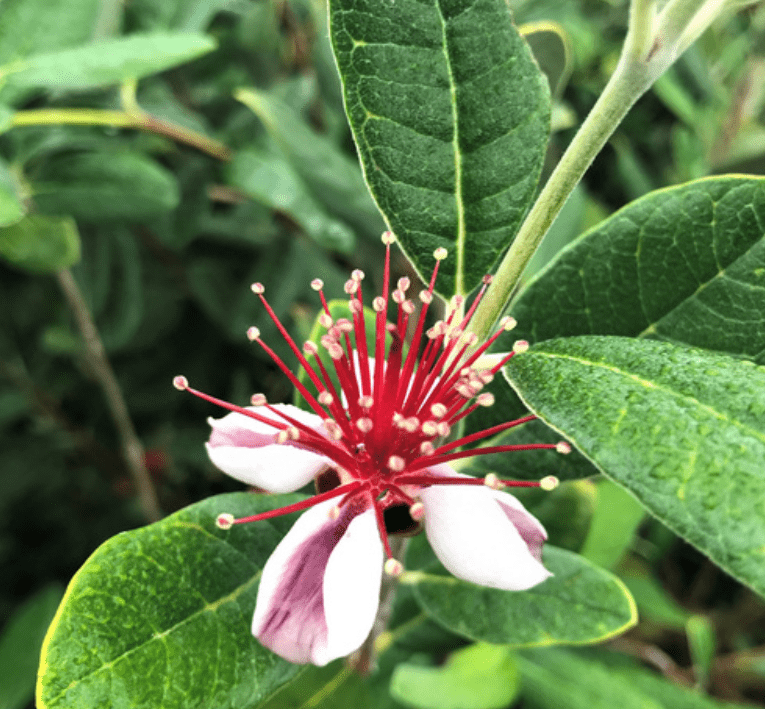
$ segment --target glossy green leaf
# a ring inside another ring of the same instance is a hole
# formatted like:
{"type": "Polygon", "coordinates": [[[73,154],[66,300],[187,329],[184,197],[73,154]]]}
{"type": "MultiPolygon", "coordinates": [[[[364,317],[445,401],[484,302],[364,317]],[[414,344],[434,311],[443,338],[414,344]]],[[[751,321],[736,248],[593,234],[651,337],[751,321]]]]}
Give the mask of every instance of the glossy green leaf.
{"type": "Polygon", "coordinates": [[[28,600],[13,614],[0,635],[0,703],[0,709],[21,709],[29,703],[33,697],[37,667],[43,638],[61,599],[63,591],[58,584],[44,588],[28,600]]]}
{"type": "Polygon", "coordinates": [[[738,579],[765,594],[765,477],[762,472],[765,452],[765,370],[752,363],[709,352],[654,341],[612,337],[581,337],[546,341],[511,360],[504,372],[531,410],[562,433],[609,476],[626,488],[653,514],[738,579]]]}
{"type": "Polygon", "coordinates": [[[515,338],[537,342],[554,337],[585,334],[622,335],[680,342],[765,361],[765,178],[736,176],[710,178],[654,192],[628,205],[574,242],[528,285],[510,309],[520,326],[510,337],[503,337],[498,349],[507,349],[515,338]]]}
{"type": "MultiPolygon", "coordinates": [[[[479,586],[452,577],[438,563],[432,563],[404,578],[404,582],[412,584],[417,600],[430,616],[453,632],[474,640],[520,647],[595,643],[621,633],[634,624],[637,618],[634,602],[622,582],[609,573],[594,566],[577,554],[547,545],[542,561],[554,575],[541,584],[522,592],[503,591],[479,586]]],[[[407,569],[412,567],[407,556],[407,569]]]]}
{"type": "Polygon", "coordinates": [[[327,215],[322,205],[316,201],[299,175],[284,157],[263,151],[246,150],[237,152],[229,167],[229,182],[261,203],[290,217],[312,238],[325,248],[347,253],[352,252],[355,242],[354,234],[346,224],[327,215]]]}
{"type": "Polygon", "coordinates": [[[38,209],[48,214],[70,214],[76,218],[88,221],[141,220],[175,208],[179,201],[179,189],[174,175],[155,161],[139,153],[119,152],[99,152],[69,155],[48,162],[44,170],[32,184],[33,198],[38,209]]]}
{"type": "Polygon", "coordinates": [[[428,273],[435,247],[448,247],[452,256],[444,262],[437,287],[442,294],[465,293],[476,286],[508,246],[534,194],[545,149],[549,124],[549,92],[547,83],[517,31],[504,0],[484,0],[423,3],[412,0],[330,0],[330,31],[343,84],[346,108],[369,186],[391,229],[420,273],[428,273]]]}
{"type": "Polygon", "coordinates": [[[519,690],[519,677],[514,655],[508,647],[477,643],[452,653],[441,667],[426,667],[405,663],[399,664],[393,674],[390,687],[392,696],[406,705],[420,709],[502,709],[512,703],[519,690]]]}
{"type": "Polygon", "coordinates": [[[138,79],[167,69],[194,59],[215,49],[216,42],[206,35],[190,33],[155,32],[144,34],[137,34],[73,48],[38,54],[14,61],[0,67],[0,75],[4,75],[12,86],[18,88],[46,87],[59,90],[66,89],[82,90],[100,86],[120,83],[128,79],[138,79]]]}
{"type": "Polygon", "coordinates": [[[30,215],[11,225],[0,229],[0,256],[18,268],[36,273],[47,273],[69,267],[80,259],[80,243],[78,230],[74,220],[68,217],[52,217],[40,215],[30,215]]]}
{"type": "Polygon", "coordinates": [[[244,709],[257,706],[298,670],[264,648],[251,635],[250,628],[260,574],[264,563],[294,520],[281,517],[224,531],[215,526],[216,515],[225,511],[241,517],[295,501],[295,496],[256,496],[242,492],[205,499],[153,525],[118,535],[100,546],[73,578],[43,646],[37,695],[39,709],[123,706],[133,709],[177,709],[202,706],[244,709]]]}
{"type": "Polygon", "coordinates": [[[602,478],[597,485],[597,500],[590,530],[581,552],[583,556],[596,564],[605,568],[612,568],[619,560],[628,548],[641,521],[645,515],[645,508],[623,488],[602,478]]]}
{"type": "Polygon", "coordinates": [[[557,649],[523,651],[517,659],[521,671],[523,706],[532,709],[612,709],[617,706],[623,709],[718,709],[735,706],[716,701],[697,691],[679,686],[640,666],[630,659],[613,653],[587,651],[581,652],[557,649]]]}

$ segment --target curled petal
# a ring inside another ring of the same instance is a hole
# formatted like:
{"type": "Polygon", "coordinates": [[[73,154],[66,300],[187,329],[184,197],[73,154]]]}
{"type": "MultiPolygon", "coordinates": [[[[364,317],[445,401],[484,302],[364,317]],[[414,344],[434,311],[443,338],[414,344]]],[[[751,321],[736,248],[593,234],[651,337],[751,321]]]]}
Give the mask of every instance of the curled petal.
{"type": "MultiPolygon", "coordinates": [[[[523,506],[517,499],[507,493],[493,490],[485,486],[445,486],[434,485],[421,491],[420,495],[425,508],[424,520],[426,533],[434,551],[444,565],[454,576],[480,585],[507,590],[524,590],[539,584],[552,574],[541,564],[541,548],[547,537],[544,528],[523,506]]],[[[453,477],[459,476],[446,465],[433,467],[428,472],[453,477]]]]}
{"type": "MultiPolygon", "coordinates": [[[[220,470],[234,478],[272,493],[292,492],[301,488],[332,463],[325,457],[300,447],[299,441],[276,445],[274,438],[279,429],[233,411],[220,419],[208,419],[213,431],[206,446],[210,459],[220,470]]],[[[286,414],[315,431],[321,431],[322,422],[319,417],[290,405],[275,404],[273,408],[286,414]]],[[[282,419],[265,407],[251,408],[261,416],[284,424],[282,419]]]]}
{"type": "Polygon", "coordinates": [[[252,631],[262,644],[291,662],[324,665],[337,658],[350,654],[362,644],[371,630],[378,606],[383,562],[383,550],[376,524],[374,511],[370,508],[360,512],[349,503],[335,520],[329,514],[338,501],[329,499],[304,513],[277,547],[265,565],[259,587],[252,631]]]}

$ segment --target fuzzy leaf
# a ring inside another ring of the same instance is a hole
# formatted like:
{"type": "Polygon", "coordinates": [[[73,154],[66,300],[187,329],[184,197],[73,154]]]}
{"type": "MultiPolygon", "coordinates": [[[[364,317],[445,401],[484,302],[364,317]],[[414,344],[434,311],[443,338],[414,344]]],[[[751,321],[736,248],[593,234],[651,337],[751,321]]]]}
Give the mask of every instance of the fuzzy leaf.
{"type": "Polygon", "coordinates": [[[527,405],[545,421],[565,435],[607,475],[625,487],[654,515],[739,580],[765,594],[765,477],[762,470],[765,457],[765,370],[752,363],[709,352],[654,341],[612,337],[581,337],[546,341],[513,358],[504,372],[527,405]]]}
{"type": "Polygon", "coordinates": [[[13,87],[20,88],[46,87],[58,90],[65,89],[87,89],[104,85],[117,84],[128,79],[138,79],[170,68],[212,51],[216,46],[215,40],[205,35],[189,33],[155,32],[144,34],[137,34],[78,47],[33,55],[0,67],[0,74],[5,74],[13,87]]]}

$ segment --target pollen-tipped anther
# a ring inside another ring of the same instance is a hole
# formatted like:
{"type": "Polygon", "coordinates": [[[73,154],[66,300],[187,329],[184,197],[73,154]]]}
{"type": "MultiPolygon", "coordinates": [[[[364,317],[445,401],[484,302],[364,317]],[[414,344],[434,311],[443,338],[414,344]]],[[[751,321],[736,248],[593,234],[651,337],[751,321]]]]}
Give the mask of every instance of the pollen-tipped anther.
{"type": "Polygon", "coordinates": [[[433,253],[434,258],[438,261],[444,260],[448,255],[448,251],[444,247],[440,247],[435,249],[433,253]]]}
{"type": "Polygon", "coordinates": [[[302,348],[304,354],[311,356],[318,354],[318,346],[314,342],[310,341],[305,341],[302,348]]]}
{"type": "Polygon", "coordinates": [[[402,457],[398,456],[390,456],[387,462],[387,467],[391,470],[395,472],[400,472],[404,469],[405,465],[405,461],[402,457]]]}
{"type": "Polygon", "coordinates": [[[330,406],[334,403],[334,398],[330,392],[326,391],[323,391],[318,394],[317,399],[322,406],[330,406]]]}
{"type": "Polygon", "coordinates": [[[404,276],[398,279],[397,284],[398,289],[404,292],[406,292],[410,286],[411,282],[409,278],[404,276]]]}
{"type": "Polygon", "coordinates": [[[529,345],[528,341],[523,340],[519,340],[514,343],[513,348],[513,353],[520,354],[525,352],[529,349],[529,345]]]}
{"type": "Polygon", "coordinates": [[[558,478],[554,476],[550,475],[540,480],[539,485],[540,488],[545,491],[551,491],[557,488],[560,482],[558,478]]]}
{"type": "Polygon", "coordinates": [[[395,236],[392,231],[387,231],[382,234],[381,239],[386,246],[391,245],[395,242],[395,236]]]}
{"type": "Polygon", "coordinates": [[[251,291],[257,295],[261,295],[264,293],[265,289],[263,284],[259,282],[258,282],[251,284],[251,291]]]}
{"type": "Polygon", "coordinates": [[[444,417],[447,412],[447,408],[444,404],[440,403],[436,403],[430,406],[431,412],[435,418],[439,419],[444,417]]]}
{"type": "Polygon", "coordinates": [[[363,433],[368,433],[372,430],[373,426],[373,420],[368,417],[362,417],[357,420],[356,423],[357,428],[363,433]]]}
{"type": "Polygon", "coordinates": [[[263,406],[267,404],[267,399],[264,393],[257,393],[252,395],[250,399],[252,406],[259,407],[263,406]]]}
{"type": "Polygon", "coordinates": [[[321,279],[317,278],[311,281],[310,285],[312,289],[316,291],[320,291],[323,287],[324,283],[321,279]]]}
{"type": "Polygon", "coordinates": [[[476,399],[476,403],[481,406],[488,407],[492,406],[495,402],[495,398],[493,394],[487,392],[479,395],[476,399]]]}
{"type": "Polygon", "coordinates": [[[434,453],[435,449],[434,445],[429,441],[425,441],[420,444],[419,451],[424,456],[431,455],[434,453]]]}
{"type": "Polygon", "coordinates": [[[401,575],[404,569],[403,565],[400,561],[390,558],[385,561],[384,568],[386,574],[393,577],[397,577],[401,575]]]}
{"type": "Polygon", "coordinates": [[[423,304],[429,305],[433,299],[433,294],[429,291],[424,290],[419,292],[419,298],[423,304]]]}
{"type": "Polygon", "coordinates": [[[189,385],[187,378],[181,375],[173,377],[173,385],[177,390],[182,391],[186,390],[189,385]]]}
{"type": "Polygon", "coordinates": [[[380,296],[378,296],[373,299],[372,306],[374,311],[379,313],[385,309],[385,300],[380,296]]]}
{"type": "Polygon", "coordinates": [[[358,405],[362,408],[366,409],[370,409],[374,404],[374,398],[370,395],[364,395],[358,398],[358,405]]]}
{"type": "Polygon", "coordinates": [[[556,444],[556,452],[563,454],[569,454],[571,451],[571,447],[566,441],[561,441],[556,444]]]}
{"type": "Polygon", "coordinates": [[[217,516],[216,521],[216,526],[223,530],[228,530],[233,526],[235,519],[233,515],[229,513],[222,513],[217,516]]]}
{"type": "Polygon", "coordinates": [[[505,486],[495,473],[490,473],[485,476],[484,480],[484,484],[491,489],[495,490],[499,490],[505,487],[505,486]]]}
{"type": "Polygon", "coordinates": [[[490,274],[485,274],[482,279],[482,283],[485,285],[490,285],[494,277],[490,274]]]}
{"type": "Polygon", "coordinates": [[[500,322],[501,328],[505,331],[510,331],[516,327],[517,323],[516,319],[510,316],[505,316],[500,322]]]}
{"type": "Polygon", "coordinates": [[[323,327],[327,329],[332,328],[333,321],[332,317],[328,313],[324,312],[319,315],[318,320],[319,324],[323,327]]]}
{"type": "Polygon", "coordinates": [[[425,513],[425,508],[422,502],[416,501],[409,509],[409,513],[412,519],[417,522],[421,521],[424,517],[425,513]]]}
{"type": "Polygon", "coordinates": [[[247,336],[249,340],[254,341],[258,340],[261,334],[259,329],[253,325],[252,327],[248,328],[247,332],[247,336]]]}
{"type": "Polygon", "coordinates": [[[365,278],[365,274],[362,270],[358,269],[354,269],[351,274],[351,278],[355,281],[359,282],[363,280],[365,278]]]}

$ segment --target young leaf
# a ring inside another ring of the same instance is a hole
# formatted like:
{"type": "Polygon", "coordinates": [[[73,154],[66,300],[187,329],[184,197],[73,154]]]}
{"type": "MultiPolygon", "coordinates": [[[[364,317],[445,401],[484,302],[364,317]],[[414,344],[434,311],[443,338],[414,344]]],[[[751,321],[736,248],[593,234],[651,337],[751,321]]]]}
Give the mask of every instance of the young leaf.
{"type": "Polygon", "coordinates": [[[12,86],[18,88],[86,89],[118,83],[128,79],[138,79],[189,61],[215,49],[216,42],[206,35],[190,33],[155,32],[144,34],[136,34],[116,39],[50,52],[38,54],[0,66],[0,75],[5,75],[12,86]]]}
{"type": "Polygon", "coordinates": [[[244,492],[208,498],[148,527],[120,534],[105,543],[89,558],[71,582],[44,643],[37,692],[38,709],[57,709],[105,706],[128,706],[134,709],[180,709],[203,706],[253,708],[296,673],[297,668],[273,655],[253,638],[250,628],[260,574],[264,563],[294,520],[279,517],[253,525],[238,525],[225,532],[215,526],[218,513],[252,514],[295,501],[295,496],[254,496],[244,492]]]}
{"type": "Polygon", "coordinates": [[[442,667],[424,667],[412,664],[400,663],[394,672],[390,687],[392,696],[406,705],[420,709],[501,709],[510,705],[517,695],[519,688],[519,677],[514,655],[507,647],[478,643],[452,653],[442,667]]]}
{"type": "Polygon", "coordinates": [[[508,349],[517,338],[538,342],[553,337],[592,334],[656,338],[718,350],[765,361],[765,328],[761,327],[765,304],[765,178],[737,176],[705,178],[692,183],[653,192],[623,208],[583,236],[564,251],[528,285],[510,309],[520,326],[498,344],[498,349],[508,349]]]}
{"type": "Polygon", "coordinates": [[[30,215],[11,225],[0,229],[0,256],[18,268],[35,273],[50,273],[71,266],[80,259],[80,239],[76,224],[70,217],[50,217],[42,215],[30,215]]]}
{"type": "Polygon", "coordinates": [[[577,554],[547,545],[543,557],[544,565],[555,574],[541,584],[523,592],[505,591],[478,586],[452,577],[436,564],[427,565],[424,571],[413,571],[405,582],[412,583],[417,600],[429,615],[453,632],[474,640],[520,647],[594,643],[615,636],[635,624],[637,617],[634,602],[623,584],[611,574],[594,566],[577,554]]]}
{"type": "Polygon", "coordinates": [[[428,273],[435,247],[450,248],[453,257],[444,262],[437,287],[442,294],[465,293],[474,288],[509,244],[535,192],[549,128],[549,92],[547,83],[517,31],[504,0],[460,0],[427,4],[409,0],[330,0],[330,31],[343,84],[346,107],[368,184],[389,225],[419,272],[428,273]]]}
{"type": "Polygon", "coordinates": [[[765,370],[747,361],[654,341],[612,337],[582,337],[545,341],[511,360],[504,372],[516,391],[539,417],[562,433],[610,477],[628,489],[652,514],[707,555],[725,570],[760,593],[765,593],[765,482],[761,467],[765,456],[765,370]]]}

